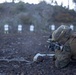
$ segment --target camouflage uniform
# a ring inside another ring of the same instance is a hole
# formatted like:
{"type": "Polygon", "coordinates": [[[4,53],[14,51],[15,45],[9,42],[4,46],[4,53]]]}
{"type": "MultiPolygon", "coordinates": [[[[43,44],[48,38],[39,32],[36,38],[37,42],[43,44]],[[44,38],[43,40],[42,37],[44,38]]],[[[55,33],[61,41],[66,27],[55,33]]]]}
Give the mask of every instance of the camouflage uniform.
{"type": "Polygon", "coordinates": [[[55,62],[55,66],[58,68],[62,68],[66,66],[67,66],[71,59],[71,58],[76,59],[76,36],[72,30],[71,31],[70,27],[63,25],[62,24],[59,28],[52,33],[52,37],[51,41],[58,42],[62,44],[63,46],[64,47],[60,50],[55,50],[55,60],[56,58],[55,62]]]}

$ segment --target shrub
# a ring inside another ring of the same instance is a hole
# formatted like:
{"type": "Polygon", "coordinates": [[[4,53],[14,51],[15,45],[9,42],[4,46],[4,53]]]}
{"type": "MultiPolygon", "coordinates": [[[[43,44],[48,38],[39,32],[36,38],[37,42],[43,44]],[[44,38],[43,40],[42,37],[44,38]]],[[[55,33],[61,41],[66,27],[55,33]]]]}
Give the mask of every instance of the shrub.
{"type": "Polygon", "coordinates": [[[22,24],[27,24],[25,25],[30,24],[32,23],[32,16],[28,13],[20,13],[18,16],[19,19],[22,24]]]}
{"type": "Polygon", "coordinates": [[[19,11],[25,11],[25,3],[23,2],[19,2],[16,7],[16,10],[19,11]]]}
{"type": "Polygon", "coordinates": [[[2,4],[0,4],[0,12],[3,12],[4,10],[4,5],[2,4]]]}

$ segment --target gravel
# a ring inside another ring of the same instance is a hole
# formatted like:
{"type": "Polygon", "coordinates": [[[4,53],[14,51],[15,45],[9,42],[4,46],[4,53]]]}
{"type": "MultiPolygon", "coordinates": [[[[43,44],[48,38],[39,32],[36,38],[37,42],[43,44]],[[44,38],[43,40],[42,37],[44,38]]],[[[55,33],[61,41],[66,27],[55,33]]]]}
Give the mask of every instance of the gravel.
{"type": "Polygon", "coordinates": [[[51,50],[48,50],[48,45],[50,45],[46,42],[49,37],[50,34],[49,33],[45,33],[31,32],[25,32],[27,33],[22,33],[18,34],[20,33],[16,34],[18,33],[14,34],[4,34],[0,35],[0,59],[7,59],[9,60],[22,58],[24,60],[30,61],[30,63],[28,63],[24,61],[12,61],[8,62],[3,60],[1,61],[0,62],[0,75],[76,75],[76,62],[72,62],[66,67],[62,69],[57,69],[54,64],[54,61],[51,59],[53,58],[45,57],[43,61],[39,62],[33,62],[33,58],[35,54],[36,55],[38,53],[51,53],[51,50]]]}

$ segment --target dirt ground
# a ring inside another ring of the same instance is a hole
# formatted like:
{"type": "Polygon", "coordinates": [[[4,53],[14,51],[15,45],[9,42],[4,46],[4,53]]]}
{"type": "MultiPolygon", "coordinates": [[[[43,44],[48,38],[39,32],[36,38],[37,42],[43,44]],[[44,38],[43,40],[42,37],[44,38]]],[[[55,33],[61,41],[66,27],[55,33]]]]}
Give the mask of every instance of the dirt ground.
{"type": "Polygon", "coordinates": [[[16,59],[22,58],[26,60],[31,62],[32,63],[22,62],[12,61],[8,62],[3,60],[4,61],[0,61],[0,75],[76,75],[76,62],[72,62],[66,67],[62,69],[58,69],[54,66],[54,62],[51,58],[47,57],[41,62],[35,63],[36,62],[32,62],[34,55],[38,53],[51,53],[51,50],[48,50],[48,45],[50,45],[46,42],[49,37],[49,33],[45,33],[31,32],[25,32],[27,33],[22,33],[6,34],[1,34],[0,37],[0,59],[6,59],[10,60],[14,58],[18,58],[16,59]]]}

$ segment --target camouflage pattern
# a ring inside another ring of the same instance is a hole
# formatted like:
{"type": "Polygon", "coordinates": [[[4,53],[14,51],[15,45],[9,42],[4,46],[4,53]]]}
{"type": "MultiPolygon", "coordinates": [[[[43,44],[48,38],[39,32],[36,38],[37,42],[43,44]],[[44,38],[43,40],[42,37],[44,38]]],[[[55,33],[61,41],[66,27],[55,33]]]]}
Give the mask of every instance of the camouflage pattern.
{"type": "Polygon", "coordinates": [[[55,62],[55,66],[58,68],[62,68],[66,66],[67,66],[70,61],[71,55],[71,49],[68,43],[68,42],[63,46],[62,50],[55,50],[55,58],[56,58],[55,62]]]}
{"type": "Polygon", "coordinates": [[[72,31],[70,28],[70,27],[63,25],[62,24],[59,28],[52,33],[52,37],[51,41],[58,41],[63,37],[65,36],[67,39],[69,37],[72,31]]]}
{"type": "Polygon", "coordinates": [[[76,33],[72,32],[71,29],[68,26],[65,33],[64,33],[64,29],[63,30],[61,30],[61,32],[60,31],[61,28],[59,27],[57,30],[54,31],[54,33],[52,35],[55,33],[56,33],[52,38],[53,41],[60,42],[63,45],[63,48],[61,50],[57,50],[57,49],[55,50],[55,65],[57,68],[62,68],[68,65],[71,60],[71,57],[72,59],[76,59],[76,33]],[[55,35],[58,35],[59,37],[57,38],[58,40],[55,39],[55,35]],[[66,34],[67,34],[66,32],[70,33],[67,36],[69,37],[66,37],[66,34]],[[60,33],[63,31],[63,34],[60,33]],[[60,35],[62,35],[61,37],[60,35]],[[67,30],[68,29],[68,31],[67,30]],[[70,31],[70,32],[69,32],[70,31]],[[59,32],[59,33],[58,33],[59,32]],[[60,35],[59,34],[60,34],[60,35]],[[69,35],[69,36],[68,36],[69,35]],[[54,39],[53,38],[54,38],[54,39]],[[63,43],[64,42],[64,43],[63,43]]]}

